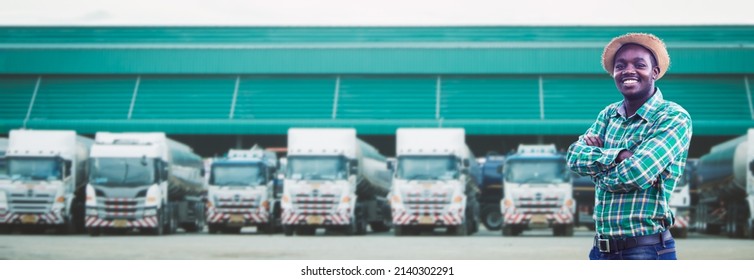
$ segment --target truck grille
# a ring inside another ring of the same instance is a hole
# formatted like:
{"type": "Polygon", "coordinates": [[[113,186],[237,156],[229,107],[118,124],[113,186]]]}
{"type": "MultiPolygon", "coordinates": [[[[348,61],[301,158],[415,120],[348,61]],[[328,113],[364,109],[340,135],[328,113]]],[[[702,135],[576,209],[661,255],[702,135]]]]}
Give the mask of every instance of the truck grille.
{"type": "Polygon", "coordinates": [[[243,212],[249,212],[250,210],[259,208],[260,200],[256,198],[252,197],[242,197],[218,197],[216,201],[216,208],[218,212],[238,213],[243,212]]]}
{"type": "Polygon", "coordinates": [[[516,202],[516,206],[521,212],[544,213],[553,213],[558,212],[562,205],[562,198],[553,196],[543,197],[539,199],[535,199],[534,197],[522,197],[524,196],[518,198],[518,201],[516,202]]]}
{"type": "Polygon", "coordinates": [[[293,203],[298,212],[305,214],[317,215],[318,214],[329,214],[335,212],[336,208],[338,205],[338,197],[334,194],[322,194],[318,195],[308,194],[296,194],[293,199],[293,203]]]}
{"type": "Polygon", "coordinates": [[[12,212],[25,213],[45,213],[49,212],[54,201],[54,195],[46,193],[34,193],[30,195],[26,193],[11,193],[9,199],[9,207],[12,212]]]}
{"type": "Polygon", "coordinates": [[[106,216],[111,217],[132,217],[136,215],[138,211],[144,207],[138,207],[144,204],[144,198],[105,198],[103,207],[106,216]]]}
{"type": "Polygon", "coordinates": [[[431,215],[439,215],[444,214],[446,208],[451,202],[448,193],[406,193],[404,203],[407,210],[410,214],[431,215]]]}

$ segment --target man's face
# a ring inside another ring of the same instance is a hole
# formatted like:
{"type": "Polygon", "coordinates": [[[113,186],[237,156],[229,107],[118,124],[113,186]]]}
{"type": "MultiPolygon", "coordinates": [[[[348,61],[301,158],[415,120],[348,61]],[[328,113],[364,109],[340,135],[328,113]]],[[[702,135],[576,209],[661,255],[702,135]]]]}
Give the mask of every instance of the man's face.
{"type": "Polygon", "coordinates": [[[634,44],[627,44],[619,49],[615,57],[613,73],[616,86],[626,99],[633,100],[639,100],[648,96],[654,91],[654,82],[660,71],[659,67],[653,63],[651,52],[644,47],[634,44]]]}

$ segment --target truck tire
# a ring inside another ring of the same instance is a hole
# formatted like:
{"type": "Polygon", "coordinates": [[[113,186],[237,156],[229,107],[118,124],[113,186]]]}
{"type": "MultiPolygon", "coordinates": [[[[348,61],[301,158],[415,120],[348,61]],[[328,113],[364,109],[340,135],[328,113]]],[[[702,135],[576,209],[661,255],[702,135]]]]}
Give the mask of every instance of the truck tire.
{"type": "Polygon", "coordinates": [[[224,233],[231,234],[240,234],[242,229],[242,227],[224,227],[223,230],[224,233]]]}
{"type": "Polygon", "coordinates": [[[515,227],[515,225],[503,225],[502,228],[502,235],[505,236],[514,236],[518,235],[518,231],[515,227]]]}
{"type": "Polygon", "coordinates": [[[499,205],[498,207],[491,205],[487,205],[482,208],[481,213],[481,217],[482,223],[487,230],[492,231],[496,231],[501,230],[503,222],[503,218],[499,208],[499,205]]]}
{"type": "Polygon", "coordinates": [[[468,223],[467,225],[468,220],[464,219],[464,221],[459,225],[451,227],[448,228],[448,233],[455,236],[465,236],[469,235],[469,228],[468,223]]]}
{"type": "Polygon", "coordinates": [[[93,237],[100,236],[102,234],[102,230],[99,228],[86,228],[86,230],[89,235],[93,237]]]}
{"type": "Polygon", "coordinates": [[[570,237],[572,237],[574,234],[574,226],[573,224],[569,224],[564,226],[563,236],[570,237]]]}
{"type": "Polygon", "coordinates": [[[283,229],[283,231],[285,236],[293,236],[295,228],[293,227],[295,226],[285,226],[284,224],[283,229]]]}
{"type": "Polygon", "coordinates": [[[405,236],[405,226],[401,226],[397,225],[395,226],[394,227],[394,235],[397,236],[405,236]]]}
{"type": "Polygon", "coordinates": [[[208,230],[210,234],[216,234],[222,231],[222,225],[216,224],[209,224],[208,226],[208,230]]]}
{"type": "Polygon", "coordinates": [[[166,227],[165,222],[166,215],[165,211],[165,207],[161,207],[157,217],[156,227],[147,230],[148,234],[158,236],[162,235],[165,233],[164,231],[166,227]]]}
{"type": "Polygon", "coordinates": [[[76,224],[70,219],[66,219],[66,220],[63,224],[58,226],[56,229],[56,233],[58,234],[65,235],[69,235],[76,234],[77,232],[76,224]]]}
{"type": "Polygon", "coordinates": [[[687,238],[688,234],[688,228],[677,228],[673,227],[675,228],[670,228],[671,234],[674,238],[683,239],[687,238]]]}
{"type": "Polygon", "coordinates": [[[311,236],[315,234],[316,233],[316,229],[315,227],[305,226],[297,226],[295,230],[296,235],[305,236],[311,236]]]}

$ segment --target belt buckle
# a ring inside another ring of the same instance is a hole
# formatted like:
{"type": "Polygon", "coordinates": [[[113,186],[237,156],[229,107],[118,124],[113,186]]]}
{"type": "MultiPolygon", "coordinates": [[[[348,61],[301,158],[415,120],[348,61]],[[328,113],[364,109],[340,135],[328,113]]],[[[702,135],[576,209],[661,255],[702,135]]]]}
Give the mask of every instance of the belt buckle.
{"type": "Polygon", "coordinates": [[[610,244],[609,239],[599,239],[598,237],[597,242],[597,246],[600,252],[603,253],[609,253],[610,251],[610,244]]]}

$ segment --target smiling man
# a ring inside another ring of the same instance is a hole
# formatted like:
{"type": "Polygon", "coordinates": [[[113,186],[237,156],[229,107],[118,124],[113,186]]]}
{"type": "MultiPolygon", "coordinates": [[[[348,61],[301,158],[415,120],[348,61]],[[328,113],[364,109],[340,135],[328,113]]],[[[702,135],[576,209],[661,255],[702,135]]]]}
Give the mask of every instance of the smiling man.
{"type": "Polygon", "coordinates": [[[630,33],[613,39],[605,48],[602,57],[603,67],[613,78],[623,100],[609,105],[599,113],[598,118],[584,134],[568,148],[568,164],[573,171],[584,176],[591,176],[596,186],[594,215],[596,226],[596,237],[588,258],[595,260],[618,259],[676,259],[675,243],[668,229],[673,225],[674,219],[668,203],[673,190],[681,177],[685,166],[692,130],[691,117],[680,105],[663,99],[660,89],[654,85],[666,72],[670,64],[670,58],[663,42],[652,34],[630,33]]]}

